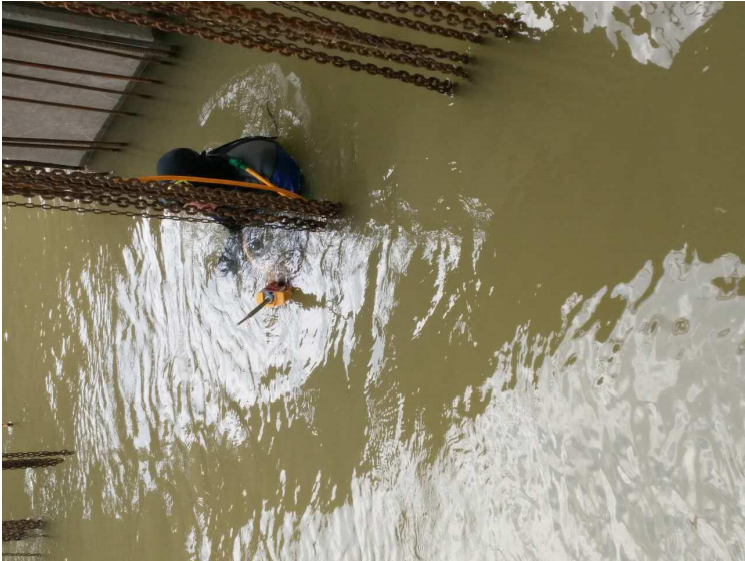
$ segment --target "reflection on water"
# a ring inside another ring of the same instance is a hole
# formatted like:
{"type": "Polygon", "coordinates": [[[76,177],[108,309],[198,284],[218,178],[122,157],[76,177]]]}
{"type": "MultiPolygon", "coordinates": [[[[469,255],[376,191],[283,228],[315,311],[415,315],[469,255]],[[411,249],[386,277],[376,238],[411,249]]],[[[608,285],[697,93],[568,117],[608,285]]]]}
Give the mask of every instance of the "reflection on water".
{"type": "MultiPolygon", "coordinates": [[[[380,457],[384,465],[353,477],[351,502],[327,515],[320,513],[313,502],[298,514],[263,509],[261,520],[274,529],[270,558],[330,558],[342,551],[361,558],[372,553],[382,558],[466,559],[531,558],[543,559],[676,558],[684,557],[735,559],[745,556],[742,455],[743,363],[745,359],[745,300],[717,287],[717,280],[743,278],[745,267],[730,254],[710,263],[687,259],[685,252],[672,252],[665,260],[661,276],[653,287],[651,263],[628,284],[619,284],[610,295],[605,288],[582,303],[569,300],[563,310],[567,321],[562,331],[546,337],[531,333],[529,325],[519,327],[514,339],[496,352],[496,372],[479,387],[466,389],[448,411],[454,421],[433,463],[422,450],[425,436],[418,432],[407,438],[373,432],[365,453],[380,457]],[[603,298],[621,298],[626,304],[606,342],[599,342],[593,314],[603,298]],[[489,395],[486,409],[474,419],[462,414],[489,395]],[[500,391],[512,379],[515,391],[500,391]]],[[[253,525],[248,524],[234,546],[244,553],[252,553],[253,525]]]]}
{"type": "Polygon", "coordinates": [[[479,52],[479,85],[453,100],[324,67],[184,39],[184,65],[149,70],[169,84],[155,103],[132,99],[133,110],[150,116],[136,125],[114,122],[109,138],[133,143],[127,154],[101,154],[93,164],[128,175],[150,174],[159,155],[178,144],[202,150],[244,134],[278,134],[307,171],[314,196],[344,201],[349,219],[323,233],[246,231],[239,235],[205,224],[153,223],[31,211],[3,211],[3,416],[17,425],[4,441],[4,450],[75,448],[78,457],[54,469],[4,474],[4,519],[41,516],[54,520],[52,540],[8,546],[15,551],[48,551],[53,558],[83,558],[252,559],[739,559],[745,557],[745,377],[745,244],[740,216],[745,215],[745,169],[740,151],[743,81],[742,9],[714,4],[600,6],[580,3],[543,9],[537,4],[514,6],[548,30],[538,43],[521,39],[479,52]],[[298,290],[294,302],[237,326],[268,279],[288,277],[298,290]],[[571,28],[619,30],[634,56],[611,58],[603,35],[576,33],[571,28]],[[702,75],[699,49],[717,71],[702,75]],[[188,69],[201,68],[198,83],[188,69]]]}
{"type": "MultiPolygon", "coordinates": [[[[218,89],[203,106],[199,115],[200,124],[204,126],[210,118],[214,110],[228,111],[231,116],[245,125],[239,136],[287,136],[292,129],[305,126],[310,118],[310,110],[305,103],[299,78],[293,73],[284,77],[280,64],[272,63],[248,70],[232,79],[230,83],[218,89]],[[268,100],[276,107],[273,112],[268,100]]],[[[217,139],[213,148],[223,143],[217,139]]]]}
{"type": "Polygon", "coordinates": [[[682,43],[697,30],[702,27],[724,6],[724,2],[697,1],[691,2],[562,2],[515,2],[515,11],[526,24],[534,29],[546,32],[555,27],[556,12],[567,11],[572,15],[571,24],[586,33],[598,28],[605,30],[608,39],[618,51],[619,38],[626,43],[634,59],[643,64],[651,63],[664,68],[670,68],[676,55],[680,52],[682,43]]]}

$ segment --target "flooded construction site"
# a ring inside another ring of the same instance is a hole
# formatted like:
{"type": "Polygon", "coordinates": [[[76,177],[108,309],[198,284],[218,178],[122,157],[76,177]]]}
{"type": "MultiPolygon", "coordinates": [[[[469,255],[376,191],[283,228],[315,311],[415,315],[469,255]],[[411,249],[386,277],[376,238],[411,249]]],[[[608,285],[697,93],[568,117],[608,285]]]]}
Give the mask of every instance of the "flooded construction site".
{"type": "MultiPolygon", "coordinates": [[[[211,208],[238,208],[238,195],[193,205],[185,221],[4,205],[2,215],[2,403],[3,453],[74,450],[61,463],[3,473],[3,521],[45,520],[44,535],[5,540],[2,552],[43,554],[51,559],[649,559],[745,559],[745,165],[742,136],[745,119],[745,9],[734,3],[464,3],[520,22],[506,38],[491,34],[478,43],[434,34],[312,2],[291,4],[363,32],[467,54],[470,62],[440,61],[469,70],[470,78],[451,74],[418,84],[307,57],[156,30],[157,40],[178,55],[145,66],[119,105],[79,166],[91,173],[87,189],[111,178],[157,178],[160,157],[179,147],[205,152],[244,137],[275,137],[303,172],[303,192],[313,216],[286,223],[285,206],[229,228],[233,210],[210,219],[211,208]],[[287,304],[266,307],[239,325],[275,280],[292,287],[287,304]]],[[[414,13],[415,4],[432,11],[443,3],[345,3],[435,25],[414,13]]],[[[30,171],[5,172],[3,201],[43,201],[18,196],[30,171]]],[[[74,110],[54,107],[52,117],[68,139],[81,137],[68,118],[74,110]]],[[[7,140],[6,121],[22,102],[3,100],[4,153],[24,140],[7,140]]],[[[307,18],[276,3],[250,3],[268,11],[307,18]]],[[[42,149],[17,159],[64,163],[42,149]]],[[[49,3],[45,9],[63,11],[85,3],[49,3]]],[[[406,67],[409,74],[437,75],[426,68],[406,67]]],[[[24,72],[7,64],[4,12],[4,71],[24,72]]],[[[169,194],[153,196],[168,214],[169,194]]],[[[31,127],[12,138],[42,136],[31,127]]],[[[108,74],[124,74],[112,58],[108,74]]]]}

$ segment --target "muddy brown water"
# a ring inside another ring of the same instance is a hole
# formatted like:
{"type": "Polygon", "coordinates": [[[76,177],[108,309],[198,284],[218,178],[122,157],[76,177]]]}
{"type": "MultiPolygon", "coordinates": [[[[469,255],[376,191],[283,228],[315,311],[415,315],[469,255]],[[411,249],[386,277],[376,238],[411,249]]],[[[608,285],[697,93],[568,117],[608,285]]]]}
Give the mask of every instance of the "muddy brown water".
{"type": "MultiPolygon", "coordinates": [[[[143,117],[116,120],[106,139],[133,143],[125,153],[98,155],[91,167],[125,176],[152,175],[158,156],[173,147],[210,148],[244,135],[275,134],[304,167],[312,197],[343,201],[348,218],[326,233],[247,233],[249,254],[220,226],[3,209],[3,419],[18,423],[3,439],[3,451],[73,448],[78,455],[53,469],[3,472],[3,519],[37,516],[52,520],[48,538],[3,546],[5,551],[42,551],[61,559],[745,559],[745,265],[745,164],[742,135],[745,112],[745,10],[735,3],[515,5],[540,34],[471,48],[477,59],[475,79],[453,99],[387,80],[233,47],[174,37],[184,53],[175,66],[146,70],[166,85],[147,89],[156,100],[130,100],[125,108],[143,117]],[[288,274],[301,292],[295,302],[236,327],[265,281],[279,274],[288,274]]],[[[454,48],[463,44],[347,19],[365,29],[454,48]]]]}

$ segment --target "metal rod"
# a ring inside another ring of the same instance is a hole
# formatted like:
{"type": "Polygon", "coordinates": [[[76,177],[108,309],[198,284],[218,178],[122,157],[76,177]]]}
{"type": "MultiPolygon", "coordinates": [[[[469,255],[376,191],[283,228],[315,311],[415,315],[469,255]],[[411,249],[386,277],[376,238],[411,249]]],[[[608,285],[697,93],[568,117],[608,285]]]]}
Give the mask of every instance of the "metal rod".
{"type": "Polygon", "coordinates": [[[15,59],[2,58],[2,62],[5,63],[28,67],[66,72],[99,77],[144,83],[157,84],[161,84],[161,81],[145,78],[114,74],[105,73],[68,67],[64,67],[27,61],[23,61],[15,59]]]}
{"type": "Polygon", "coordinates": [[[154,44],[147,46],[128,43],[122,38],[113,38],[109,39],[85,37],[70,31],[60,31],[56,29],[48,29],[37,26],[27,27],[20,25],[16,22],[3,20],[3,28],[18,34],[22,34],[26,36],[32,36],[55,39],[63,39],[68,41],[86,45],[113,48],[141,54],[152,54],[153,56],[176,57],[178,54],[177,48],[167,45],[154,44]]]}
{"type": "Polygon", "coordinates": [[[55,40],[26,35],[10,31],[3,30],[2,34],[5,35],[31,41],[54,45],[62,46],[85,51],[99,53],[119,57],[140,61],[153,62],[162,64],[163,61],[151,58],[129,54],[103,49],[96,48],[78,44],[55,40]]]}
{"type": "Polygon", "coordinates": [[[3,165],[27,166],[34,167],[76,170],[82,170],[83,168],[79,166],[60,164],[27,160],[3,159],[2,161],[3,165]]]}
{"type": "Polygon", "coordinates": [[[82,151],[86,151],[90,150],[95,151],[105,151],[120,152],[121,148],[92,146],[76,146],[49,144],[39,144],[15,142],[3,142],[2,146],[15,147],[35,148],[48,149],[71,150],[82,151]]]}
{"type": "Polygon", "coordinates": [[[65,108],[81,110],[98,112],[129,116],[137,116],[137,114],[118,110],[98,108],[93,107],[69,104],[25,98],[13,96],[8,96],[2,95],[3,100],[34,104],[51,106],[65,108]]]}
{"type": "Polygon", "coordinates": [[[126,96],[134,96],[146,99],[152,99],[152,96],[144,94],[138,93],[120,91],[106,88],[102,88],[54,80],[3,72],[1,76],[5,77],[36,82],[44,83],[66,87],[74,88],[126,96]]]}
{"type": "Polygon", "coordinates": [[[260,304],[253,309],[242,319],[236,325],[240,325],[242,324],[255,315],[269,303],[272,301],[272,297],[266,297],[260,304]]]}
{"type": "Polygon", "coordinates": [[[41,138],[19,137],[2,136],[2,142],[29,142],[38,143],[36,142],[51,144],[91,144],[117,146],[127,146],[129,143],[107,141],[85,140],[71,140],[59,139],[41,138]]]}

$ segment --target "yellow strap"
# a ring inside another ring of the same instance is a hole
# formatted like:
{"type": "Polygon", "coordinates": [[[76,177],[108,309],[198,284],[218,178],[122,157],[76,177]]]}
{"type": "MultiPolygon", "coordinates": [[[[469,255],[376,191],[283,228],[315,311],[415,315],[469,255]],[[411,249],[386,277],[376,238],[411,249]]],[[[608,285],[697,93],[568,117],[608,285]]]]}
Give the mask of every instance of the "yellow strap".
{"type": "Polygon", "coordinates": [[[243,163],[245,171],[256,178],[262,183],[268,186],[275,187],[271,182],[254,170],[243,163]]]}
{"type": "Polygon", "coordinates": [[[160,176],[150,176],[138,177],[137,179],[141,181],[184,181],[235,186],[243,188],[255,189],[275,192],[284,197],[305,200],[304,197],[292,192],[275,186],[257,174],[257,178],[266,183],[249,183],[240,181],[217,179],[189,176],[168,175],[160,176]]]}

